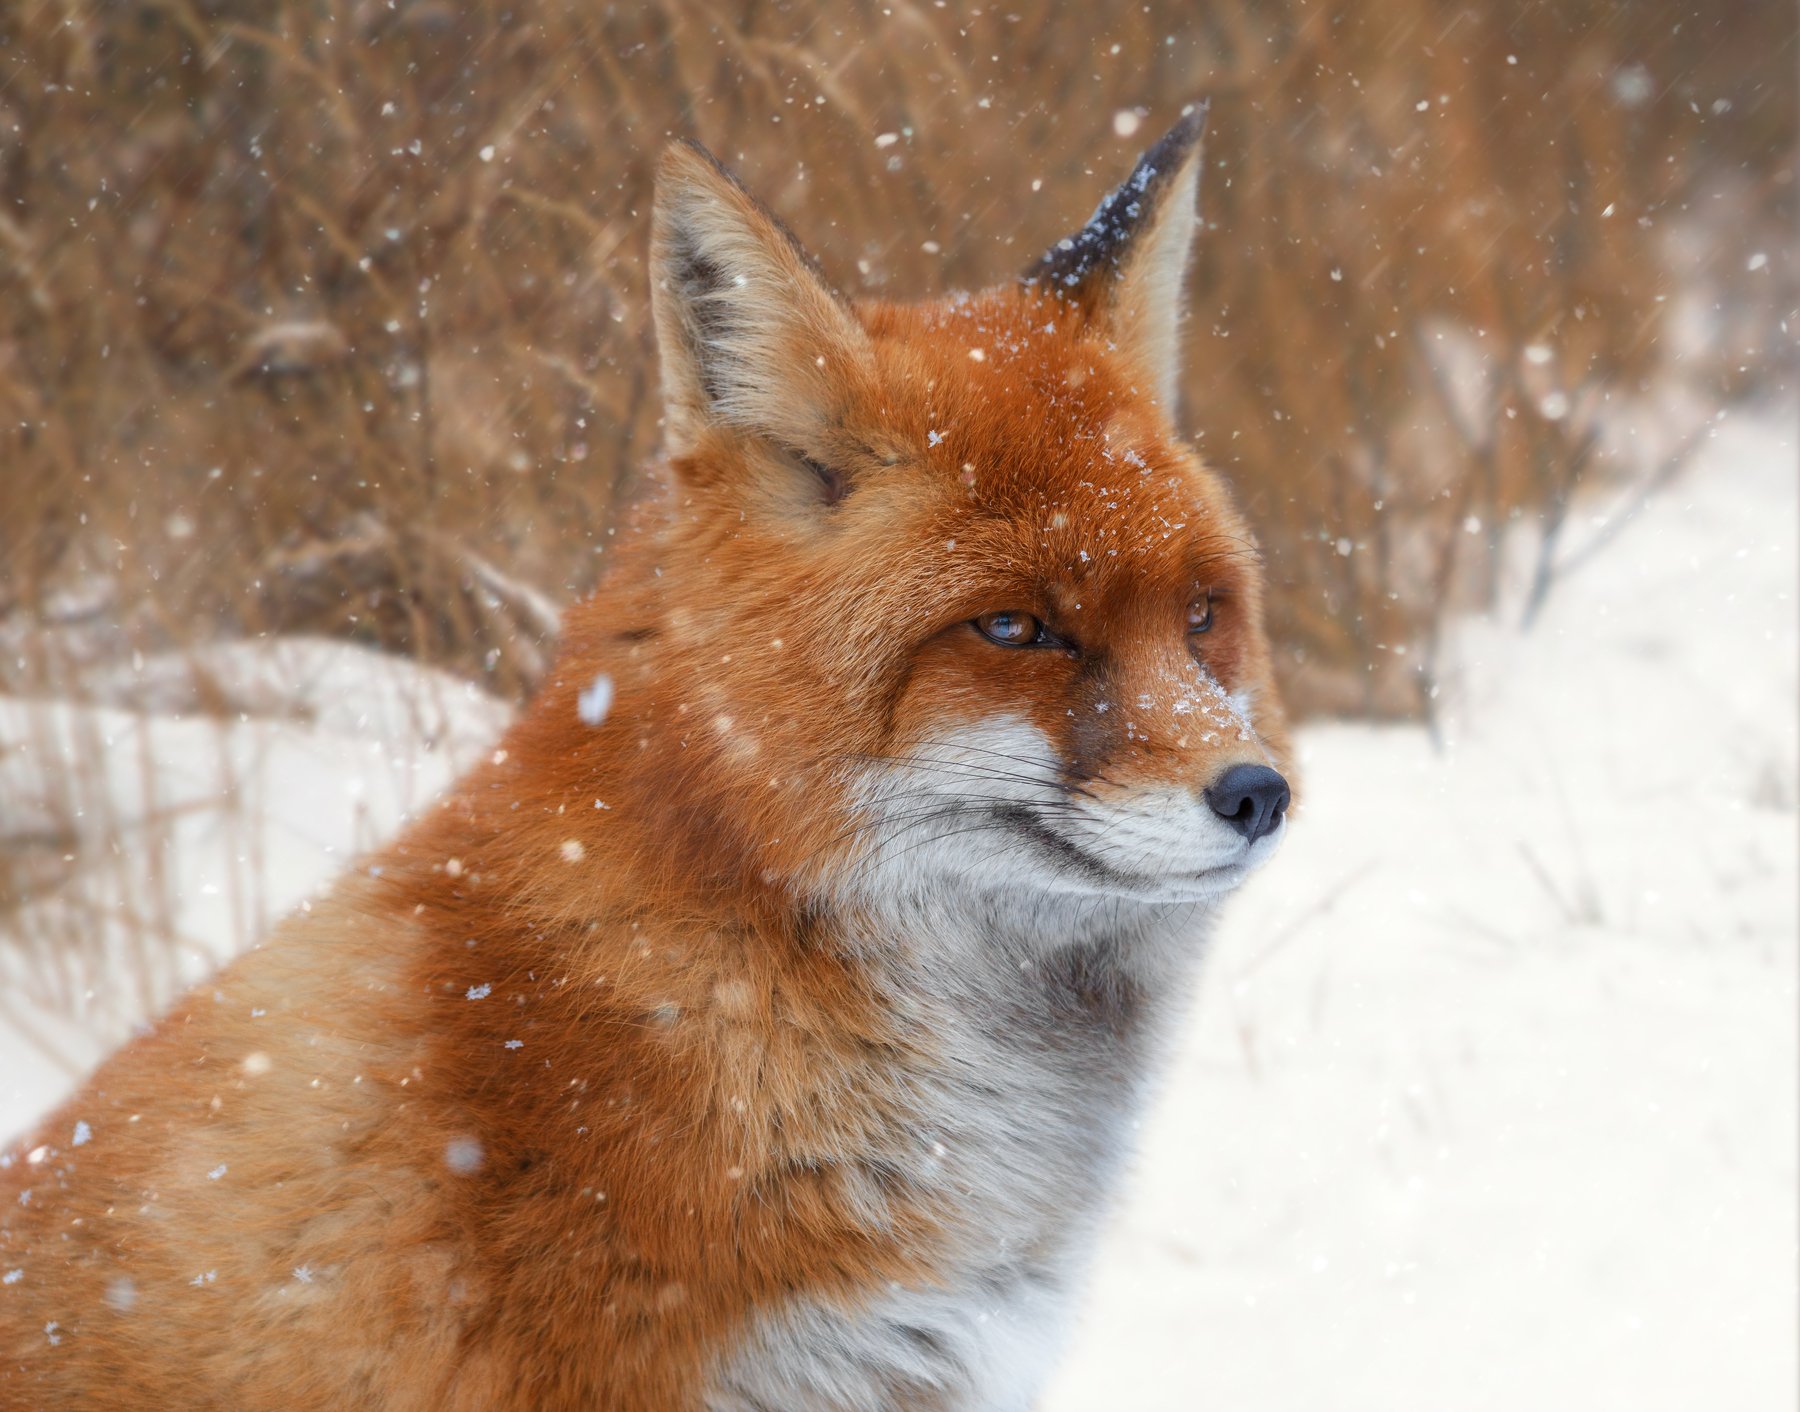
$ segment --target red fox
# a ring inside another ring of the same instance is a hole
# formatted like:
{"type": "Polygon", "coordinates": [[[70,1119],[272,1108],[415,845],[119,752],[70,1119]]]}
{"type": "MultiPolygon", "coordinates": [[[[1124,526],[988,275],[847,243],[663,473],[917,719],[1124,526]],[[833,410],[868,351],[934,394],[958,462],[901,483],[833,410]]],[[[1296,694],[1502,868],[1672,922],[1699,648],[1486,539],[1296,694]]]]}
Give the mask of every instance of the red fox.
{"type": "Polygon", "coordinates": [[[1053,1362],[1132,1128],[1220,902],[1279,845],[1290,801],[1253,538],[1220,481],[1180,438],[1174,421],[1183,276],[1194,232],[1203,109],[1192,108],[1076,232],[1010,285],[922,304],[850,301],[833,289],[786,228],[698,145],[671,145],[658,168],[650,258],[667,436],[595,595],[569,611],[557,669],[485,763],[398,838],[105,1062],[78,1096],[0,1160],[0,1407],[795,1412],[1030,1408],[1053,1362]]]}

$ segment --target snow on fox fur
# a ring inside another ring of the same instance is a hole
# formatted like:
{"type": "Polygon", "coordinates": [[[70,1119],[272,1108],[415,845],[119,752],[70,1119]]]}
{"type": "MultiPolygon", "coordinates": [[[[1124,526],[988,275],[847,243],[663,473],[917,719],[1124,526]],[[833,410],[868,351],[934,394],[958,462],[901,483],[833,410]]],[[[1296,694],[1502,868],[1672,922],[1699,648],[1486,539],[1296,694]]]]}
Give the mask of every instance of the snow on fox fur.
{"type": "Polygon", "coordinates": [[[1201,109],[1152,148],[1091,220],[1012,285],[928,304],[852,303],[834,291],[783,226],[697,146],[672,145],[660,166],[651,250],[668,439],[596,595],[568,611],[559,667],[498,748],[435,809],[107,1061],[72,1102],[0,1160],[0,1407],[776,1409],[1027,1409],[1047,1373],[1131,1127],[1219,905],[1280,843],[1289,796],[1253,540],[1222,485],[1180,438],[1173,420],[1182,279],[1194,231],[1201,109]]]}

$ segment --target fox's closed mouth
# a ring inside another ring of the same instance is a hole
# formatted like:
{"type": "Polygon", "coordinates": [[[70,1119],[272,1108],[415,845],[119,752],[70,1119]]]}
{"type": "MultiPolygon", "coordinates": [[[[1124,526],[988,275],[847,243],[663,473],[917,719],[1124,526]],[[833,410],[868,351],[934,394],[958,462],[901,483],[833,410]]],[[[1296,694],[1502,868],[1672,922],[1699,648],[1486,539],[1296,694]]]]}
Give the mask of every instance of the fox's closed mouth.
{"type": "Polygon", "coordinates": [[[1044,823],[1027,806],[1013,805],[995,810],[996,818],[1050,854],[1069,869],[1095,882],[1123,887],[1141,883],[1143,879],[1117,869],[1088,852],[1044,823]]]}
{"type": "Polygon", "coordinates": [[[1214,865],[1197,870],[1162,874],[1144,874],[1121,869],[1099,858],[1047,825],[1025,805],[1014,805],[996,809],[995,817],[1018,834],[1028,839],[1068,868],[1089,881],[1113,887],[1122,892],[1136,892],[1161,886],[1234,885],[1248,873],[1247,858],[1214,865]]]}

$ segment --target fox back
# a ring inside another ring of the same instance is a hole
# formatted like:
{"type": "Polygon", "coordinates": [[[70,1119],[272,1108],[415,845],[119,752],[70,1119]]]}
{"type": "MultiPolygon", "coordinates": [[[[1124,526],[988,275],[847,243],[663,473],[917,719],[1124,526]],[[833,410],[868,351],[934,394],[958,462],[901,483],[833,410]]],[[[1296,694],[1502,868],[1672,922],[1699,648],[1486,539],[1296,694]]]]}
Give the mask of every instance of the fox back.
{"type": "Polygon", "coordinates": [[[618,1412],[1029,1408],[1064,1330],[1126,1140],[1222,899],[1278,846],[1290,800],[1252,537],[1221,483],[1180,438],[1174,421],[1182,281],[1194,232],[1202,111],[1190,111],[1093,215],[1013,284],[926,304],[852,303],[833,290],[787,230],[697,146],[671,146],[659,171],[651,250],[667,447],[620,526],[598,591],[568,612],[557,668],[488,760],[395,841],[108,1060],[76,1098],[0,1161],[0,1407],[614,1409],[618,1412]]]}

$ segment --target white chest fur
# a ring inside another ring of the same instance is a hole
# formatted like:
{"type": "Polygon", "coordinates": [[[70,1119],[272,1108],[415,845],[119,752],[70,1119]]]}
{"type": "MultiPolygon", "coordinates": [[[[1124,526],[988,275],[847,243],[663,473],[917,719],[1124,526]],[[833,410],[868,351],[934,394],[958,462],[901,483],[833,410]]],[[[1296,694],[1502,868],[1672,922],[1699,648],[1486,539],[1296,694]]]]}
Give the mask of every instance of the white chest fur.
{"type": "Polygon", "coordinates": [[[917,1067],[891,1077],[910,1094],[910,1119],[877,1156],[892,1178],[956,1214],[939,1247],[929,1254],[935,1280],[873,1289],[851,1308],[804,1296],[758,1316],[720,1368],[705,1406],[716,1412],[1028,1412],[1064,1341],[1095,1234],[1125,1156],[1132,1125],[1183,986],[1172,971],[1191,972],[1199,941],[1191,912],[1182,939],[1142,933],[1123,938],[1100,931],[1063,949],[1045,951],[1040,925],[1026,943],[992,915],[973,922],[919,914],[908,917],[910,935],[928,937],[895,972],[894,1004],[908,1026],[931,1038],[917,1067]]]}
{"type": "Polygon", "coordinates": [[[973,1277],[937,1290],[893,1289],[852,1314],[802,1301],[760,1319],[707,1399],[708,1412],[895,1412],[902,1409],[938,1409],[974,1412],[1029,1412],[1060,1344],[1071,1306],[1069,1285],[1040,1282],[999,1284],[973,1277]]]}

